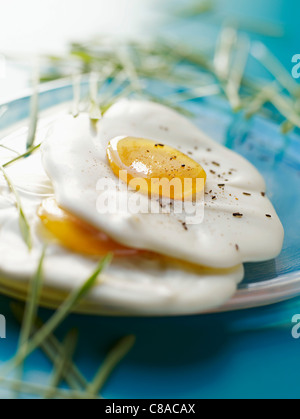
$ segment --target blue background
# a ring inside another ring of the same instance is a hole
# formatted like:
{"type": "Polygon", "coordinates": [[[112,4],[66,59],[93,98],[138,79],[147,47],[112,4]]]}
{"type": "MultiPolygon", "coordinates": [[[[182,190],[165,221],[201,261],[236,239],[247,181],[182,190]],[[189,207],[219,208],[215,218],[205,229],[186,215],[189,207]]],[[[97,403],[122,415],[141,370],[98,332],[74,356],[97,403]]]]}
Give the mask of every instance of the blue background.
{"type": "MultiPolygon", "coordinates": [[[[231,313],[175,318],[107,318],[73,315],[57,330],[57,336],[62,338],[71,327],[78,327],[80,332],[80,342],[76,356],[76,362],[88,379],[92,379],[105,354],[112,344],[122,336],[134,333],[137,337],[137,342],[134,348],[113,374],[102,393],[105,398],[299,398],[300,340],[292,339],[292,318],[296,313],[300,314],[300,299],[295,299],[290,301],[263,308],[231,313]]],[[[288,70],[292,68],[291,59],[293,55],[300,52],[300,38],[298,34],[298,18],[300,14],[300,3],[295,0],[254,0],[250,1],[226,0],[219,3],[226,15],[238,14],[247,17],[251,16],[281,22],[287,31],[283,38],[257,37],[268,45],[288,70]]],[[[194,18],[187,21],[170,22],[159,29],[164,34],[185,39],[190,42],[198,42],[196,34],[210,33],[207,28],[216,35],[215,26],[200,19],[194,18]]],[[[4,361],[12,356],[16,346],[19,328],[10,313],[10,300],[0,296],[0,312],[7,317],[7,340],[0,340],[0,360],[4,361]]],[[[46,384],[52,367],[42,353],[35,352],[26,364],[26,379],[46,384]]],[[[282,217],[289,206],[278,201],[282,217]]],[[[52,313],[47,310],[41,310],[41,316],[45,319],[52,313]]],[[[292,206],[293,198],[291,192],[288,204],[292,206]]],[[[254,70],[266,75],[262,68],[254,70]]],[[[299,240],[297,231],[293,240],[299,240]]],[[[300,165],[294,169],[300,173],[300,165]]],[[[293,227],[290,223],[288,228],[292,231],[293,227]]],[[[287,178],[287,190],[289,187],[289,179],[287,178]]],[[[297,258],[294,264],[300,264],[297,258]]]]}

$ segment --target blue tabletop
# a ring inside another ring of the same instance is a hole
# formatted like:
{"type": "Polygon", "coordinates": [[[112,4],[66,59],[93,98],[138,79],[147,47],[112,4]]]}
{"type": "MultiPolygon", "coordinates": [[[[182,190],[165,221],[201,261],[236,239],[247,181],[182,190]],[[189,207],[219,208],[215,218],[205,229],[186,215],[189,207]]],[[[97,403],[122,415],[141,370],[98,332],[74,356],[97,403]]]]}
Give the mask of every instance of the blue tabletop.
{"type": "MultiPolygon", "coordinates": [[[[58,331],[57,336],[61,339],[72,326],[80,329],[80,342],[75,359],[80,369],[91,380],[108,350],[124,334],[133,333],[138,337],[135,347],[114,372],[103,391],[103,396],[109,399],[116,398],[299,398],[299,349],[300,341],[292,338],[292,317],[300,311],[299,299],[271,306],[234,313],[207,315],[189,317],[145,319],[112,318],[72,315],[58,331]]],[[[1,361],[9,359],[17,343],[19,328],[10,314],[8,298],[0,297],[1,311],[7,316],[7,340],[0,340],[1,361]]],[[[46,385],[52,366],[41,353],[36,352],[26,363],[26,379],[46,385]]],[[[42,309],[41,314],[45,320],[50,312],[42,309]]]]}

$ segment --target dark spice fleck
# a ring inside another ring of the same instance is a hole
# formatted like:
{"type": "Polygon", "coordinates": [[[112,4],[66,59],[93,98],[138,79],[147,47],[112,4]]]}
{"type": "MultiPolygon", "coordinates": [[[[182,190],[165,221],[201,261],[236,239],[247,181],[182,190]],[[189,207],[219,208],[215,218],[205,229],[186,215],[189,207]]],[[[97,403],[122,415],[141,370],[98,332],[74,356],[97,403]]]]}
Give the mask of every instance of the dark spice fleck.
{"type": "Polygon", "coordinates": [[[265,192],[261,192],[261,196],[264,197],[265,197],[266,193],[265,195],[265,192]]]}
{"type": "Polygon", "coordinates": [[[155,144],[155,147],[164,147],[164,144],[155,144]]]}
{"type": "Polygon", "coordinates": [[[243,216],[243,214],[239,213],[233,213],[233,216],[237,218],[242,218],[243,216]]]}
{"type": "Polygon", "coordinates": [[[235,247],[238,252],[239,250],[239,245],[237,244],[236,243],[235,247]]]}
{"type": "Polygon", "coordinates": [[[183,168],[185,168],[187,166],[184,164],[180,166],[183,168]]]}
{"type": "Polygon", "coordinates": [[[225,187],[225,184],[218,184],[218,187],[222,188],[225,187]]]}
{"type": "Polygon", "coordinates": [[[216,172],[212,170],[210,170],[211,175],[212,174],[216,174],[216,172]]]}
{"type": "Polygon", "coordinates": [[[184,222],[183,221],[182,225],[185,230],[188,231],[188,228],[186,223],[184,222]]]}
{"type": "Polygon", "coordinates": [[[212,164],[218,167],[220,167],[220,164],[216,162],[213,161],[212,164]]]}
{"type": "Polygon", "coordinates": [[[247,196],[251,196],[251,194],[249,193],[244,192],[243,195],[247,196]]]}
{"type": "Polygon", "coordinates": [[[216,198],[216,196],[214,196],[213,195],[212,200],[215,200],[216,198]]]}
{"type": "Polygon", "coordinates": [[[207,152],[211,152],[212,151],[209,147],[207,150],[207,152]]]}
{"type": "Polygon", "coordinates": [[[267,219],[268,218],[272,218],[273,217],[269,214],[266,214],[267,219]]]}

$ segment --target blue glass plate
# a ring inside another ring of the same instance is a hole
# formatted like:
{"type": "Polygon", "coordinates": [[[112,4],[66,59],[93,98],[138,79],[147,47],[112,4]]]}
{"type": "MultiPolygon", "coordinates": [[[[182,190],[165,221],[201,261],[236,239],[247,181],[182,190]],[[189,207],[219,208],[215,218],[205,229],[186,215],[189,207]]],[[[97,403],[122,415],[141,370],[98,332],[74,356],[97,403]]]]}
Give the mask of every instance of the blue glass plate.
{"type": "Polygon", "coordinates": [[[295,132],[289,135],[283,135],[277,122],[258,116],[249,121],[245,120],[243,114],[233,114],[226,106],[215,99],[203,102],[192,105],[198,107],[194,110],[199,116],[197,122],[198,126],[215,139],[247,158],[262,174],[266,180],[268,194],[277,211],[285,230],[285,238],[283,250],[278,258],[269,262],[246,264],[246,276],[235,297],[221,310],[227,310],[254,307],[273,303],[300,295],[300,221],[299,217],[300,197],[298,193],[300,186],[300,134],[295,132]]]}
{"type": "MultiPolygon", "coordinates": [[[[91,380],[111,345],[122,336],[133,333],[137,336],[137,342],[133,350],[117,369],[103,390],[103,396],[110,399],[117,398],[294,398],[300,397],[299,382],[299,342],[291,338],[292,317],[300,311],[299,298],[288,301],[249,310],[184,317],[162,318],[131,318],[72,315],[57,331],[57,337],[62,340],[68,330],[74,327],[79,328],[80,342],[75,358],[76,363],[87,379],[91,380]]],[[[184,104],[198,115],[196,122],[206,133],[245,156],[264,174],[268,184],[269,194],[285,227],[286,237],[283,251],[278,260],[262,264],[250,264],[246,266],[246,278],[235,298],[223,309],[242,308],[267,304],[300,295],[300,246],[299,227],[300,139],[298,135],[282,136],[276,123],[259,117],[247,122],[239,115],[234,115],[218,98],[184,104]]],[[[10,299],[0,295],[0,313],[6,316],[7,324],[7,340],[0,339],[0,358],[2,362],[9,359],[15,351],[18,340],[19,328],[10,311],[10,299]]],[[[24,379],[47,385],[52,366],[41,352],[37,352],[26,362],[24,379]]],[[[45,86],[40,96],[40,106],[42,110],[73,100],[71,85],[55,84],[49,87],[45,86]]],[[[29,97],[24,97],[6,104],[6,111],[0,119],[0,130],[8,129],[18,122],[27,118],[29,113],[29,97]]],[[[45,321],[52,312],[40,309],[40,315],[45,321]]],[[[88,84],[82,84],[82,95],[88,92],[88,84]]],[[[6,392],[0,392],[0,397],[5,397],[6,392]]]]}
{"type": "MultiPolygon", "coordinates": [[[[285,241],[283,251],[277,259],[264,263],[246,264],[246,276],[234,298],[219,311],[235,310],[265,305],[288,299],[300,295],[300,219],[299,215],[300,203],[300,197],[298,193],[300,184],[300,135],[294,133],[287,136],[281,134],[277,123],[258,116],[249,121],[245,120],[242,114],[233,114],[226,103],[217,98],[208,98],[184,103],[185,108],[197,115],[195,122],[202,130],[216,140],[242,155],[255,165],[264,176],[267,182],[268,194],[274,205],[285,228],[285,241]]],[[[55,82],[43,86],[40,95],[40,109],[43,111],[72,100],[73,93],[72,86],[65,82],[55,82]]],[[[29,113],[29,97],[25,96],[2,106],[5,111],[0,119],[0,130],[7,129],[14,124],[27,118],[29,113]]],[[[158,91],[160,95],[174,93],[170,87],[152,84],[147,87],[153,92],[158,91]]],[[[83,81],[81,87],[82,98],[88,94],[88,82],[83,81]]]]}

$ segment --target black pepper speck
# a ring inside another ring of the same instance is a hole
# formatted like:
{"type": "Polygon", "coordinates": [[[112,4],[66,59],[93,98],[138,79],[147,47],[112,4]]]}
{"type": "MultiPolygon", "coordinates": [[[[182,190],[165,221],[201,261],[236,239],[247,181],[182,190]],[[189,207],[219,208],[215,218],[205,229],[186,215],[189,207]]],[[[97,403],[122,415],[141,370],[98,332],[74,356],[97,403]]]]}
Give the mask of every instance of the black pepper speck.
{"type": "Polygon", "coordinates": [[[233,216],[237,218],[242,218],[243,216],[243,214],[239,213],[233,213],[233,216]]]}

